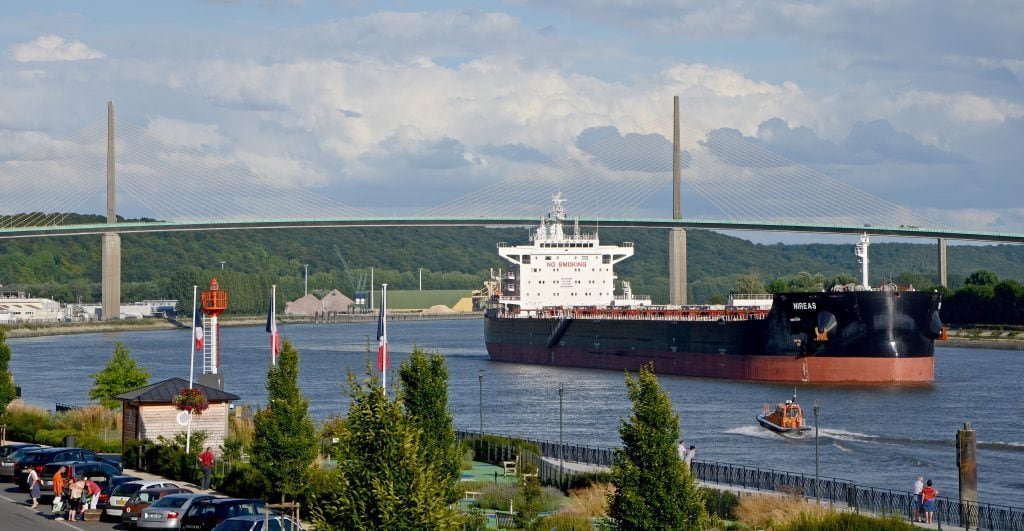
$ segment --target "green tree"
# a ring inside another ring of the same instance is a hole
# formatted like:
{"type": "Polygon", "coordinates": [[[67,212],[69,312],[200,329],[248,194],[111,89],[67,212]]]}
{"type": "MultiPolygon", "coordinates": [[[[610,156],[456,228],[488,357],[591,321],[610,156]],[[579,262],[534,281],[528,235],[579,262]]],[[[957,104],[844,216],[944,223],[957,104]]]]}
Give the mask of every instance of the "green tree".
{"type": "Polygon", "coordinates": [[[623,447],[617,451],[617,462],[612,468],[612,481],[617,490],[609,497],[609,515],[616,528],[629,530],[656,529],[701,529],[708,518],[702,497],[693,477],[679,456],[675,446],[680,434],[679,417],[674,411],[667,393],[662,390],[653,371],[653,365],[644,365],[636,381],[626,372],[626,384],[633,411],[631,416],[619,426],[623,447]]]}
{"type": "Polygon", "coordinates": [[[139,366],[128,350],[121,342],[117,342],[112,357],[103,370],[92,375],[94,383],[89,393],[90,399],[98,400],[101,405],[109,409],[118,409],[121,405],[121,401],[115,398],[118,395],[147,385],[151,374],[149,370],[139,366]]]}
{"type": "Polygon", "coordinates": [[[748,274],[741,274],[737,277],[735,293],[742,294],[760,294],[765,293],[765,288],[761,277],[756,272],[748,274]]]}
{"type": "Polygon", "coordinates": [[[317,439],[315,427],[308,413],[308,400],[302,395],[297,382],[299,374],[298,352],[289,342],[284,340],[277,364],[269,369],[267,378],[268,406],[256,413],[254,420],[253,464],[266,480],[273,494],[280,493],[283,503],[287,495],[295,496],[301,492],[306,484],[309,468],[316,455],[317,439]]]}
{"type": "Polygon", "coordinates": [[[11,357],[11,349],[6,343],[6,335],[3,329],[0,329],[0,417],[4,414],[8,405],[16,398],[16,390],[12,374],[9,369],[9,364],[11,357]]]}
{"type": "Polygon", "coordinates": [[[448,372],[444,356],[437,353],[429,355],[415,346],[409,359],[401,364],[399,374],[402,387],[402,401],[406,413],[412,424],[420,430],[420,444],[426,459],[435,469],[441,482],[446,486],[445,499],[448,503],[455,503],[460,498],[459,485],[461,474],[461,453],[458,446],[448,398],[448,372]]]}
{"type": "Polygon", "coordinates": [[[519,488],[522,499],[522,501],[517,508],[513,520],[516,528],[532,531],[540,528],[540,513],[542,501],[542,493],[540,483],[535,469],[528,469],[525,465],[523,468],[524,475],[519,488]]]}
{"type": "Polygon", "coordinates": [[[986,270],[980,270],[970,274],[964,282],[965,286],[993,286],[998,283],[999,280],[996,274],[986,270]]]}
{"type": "Polygon", "coordinates": [[[401,399],[389,400],[371,371],[370,376],[361,384],[350,371],[348,375],[350,407],[340,442],[333,447],[338,463],[337,475],[333,476],[328,487],[315,494],[311,501],[312,516],[317,530],[436,529],[458,529],[461,523],[459,514],[446,502],[448,484],[441,480],[431,463],[427,462],[420,444],[420,432],[410,418],[404,414],[401,399]]]}

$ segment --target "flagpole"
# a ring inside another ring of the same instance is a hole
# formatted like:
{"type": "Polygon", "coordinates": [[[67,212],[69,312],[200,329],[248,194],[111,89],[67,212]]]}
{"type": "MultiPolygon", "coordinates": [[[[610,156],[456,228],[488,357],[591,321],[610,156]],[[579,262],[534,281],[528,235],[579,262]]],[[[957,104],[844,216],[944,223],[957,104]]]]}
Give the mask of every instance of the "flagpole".
{"type": "MultiPolygon", "coordinates": [[[[271,319],[275,322],[272,323],[276,330],[276,285],[272,285],[271,315],[271,319]]],[[[272,332],[271,343],[271,365],[276,367],[276,345],[277,339],[272,332]]]]}
{"type": "MultiPolygon", "coordinates": [[[[190,361],[189,384],[189,388],[192,389],[193,385],[194,364],[195,344],[194,330],[195,330],[196,323],[192,322],[192,332],[190,335],[191,350],[190,361]]],[[[193,320],[195,319],[197,308],[197,285],[194,285],[193,304],[193,320]]]]}
{"type": "Polygon", "coordinates": [[[387,343],[386,323],[387,323],[386,313],[387,297],[386,292],[387,288],[387,284],[383,282],[382,287],[381,316],[382,316],[382,335],[384,343],[384,355],[382,367],[382,387],[386,396],[387,371],[388,367],[389,347],[387,343]]]}
{"type": "MultiPolygon", "coordinates": [[[[193,389],[194,361],[194,355],[196,350],[195,339],[195,329],[196,323],[193,322],[191,331],[190,336],[191,351],[190,358],[189,383],[189,389],[193,389]]],[[[190,454],[191,424],[191,412],[189,412],[186,435],[186,455],[190,454]]],[[[194,321],[197,314],[197,285],[194,285],[193,304],[193,320],[194,321]]]]}

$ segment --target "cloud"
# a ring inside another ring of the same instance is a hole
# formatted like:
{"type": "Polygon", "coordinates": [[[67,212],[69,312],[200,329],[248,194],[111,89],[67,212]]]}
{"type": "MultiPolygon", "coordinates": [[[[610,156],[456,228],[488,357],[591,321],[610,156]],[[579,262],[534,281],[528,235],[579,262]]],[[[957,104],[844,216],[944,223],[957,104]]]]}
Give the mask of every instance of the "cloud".
{"type": "Polygon", "coordinates": [[[219,147],[229,143],[228,139],[218,132],[218,126],[214,124],[200,124],[159,116],[150,120],[147,130],[161,140],[179,146],[183,146],[197,149],[205,147],[219,147]]]}
{"type": "Polygon", "coordinates": [[[104,54],[90,48],[80,41],[67,40],[57,35],[38,36],[34,41],[12,45],[8,52],[12,59],[19,62],[76,61],[103,58],[104,54]]]}
{"type": "Polygon", "coordinates": [[[961,164],[969,161],[964,156],[924,144],[906,132],[896,130],[887,120],[876,120],[869,122],[858,122],[853,125],[844,141],[837,143],[821,138],[810,128],[800,126],[791,128],[783,119],[774,118],[759,125],[757,137],[749,140],[794,161],[806,164],[857,164],[862,165],[892,162],[914,164],[961,164]]]}
{"type": "Polygon", "coordinates": [[[325,185],[329,181],[326,175],[308,161],[279,156],[255,153],[243,151],[239,151],[234,155],[255,174],[269,180],[277,185],[286,187],[295,185],[316,187],[325,185]]]}

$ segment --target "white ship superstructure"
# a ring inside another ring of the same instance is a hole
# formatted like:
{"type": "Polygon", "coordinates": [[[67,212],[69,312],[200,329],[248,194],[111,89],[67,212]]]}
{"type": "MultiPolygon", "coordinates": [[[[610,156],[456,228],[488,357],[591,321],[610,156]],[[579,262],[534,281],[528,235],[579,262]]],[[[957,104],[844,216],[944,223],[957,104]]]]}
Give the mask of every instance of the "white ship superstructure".
{"type": "Polygon", "coordinates": [[[616,297],[614,265],[634,255],[631,241],[618,245],[601,245],[597,233],[581,233],[578,219],[574,222],[572,234],[566,234],[564,200],[559,193],[553,197],[553,209],[540,223],[531,236],[531,244],[521,245],[498,244],[498,253],[511,263],[509,271],[501,277],[502,285],[499,301],[505,308],[529,311],[546,308],[593,307],[607,307],[615,305],[650,305],[649,298],[633,296],[626,284],[623,295],[616,297]]]}

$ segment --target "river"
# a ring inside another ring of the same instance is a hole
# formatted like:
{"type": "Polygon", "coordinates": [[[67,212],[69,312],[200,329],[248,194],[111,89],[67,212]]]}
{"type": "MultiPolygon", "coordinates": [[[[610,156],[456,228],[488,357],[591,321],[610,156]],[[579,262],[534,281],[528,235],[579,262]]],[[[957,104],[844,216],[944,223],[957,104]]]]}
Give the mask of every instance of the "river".
{"type": "MultiPolygon", "coordinates": [[[[937,347],[935,385],[918,387],[797,386],[798,399],[812,423],[811,404],[820,403],[820,475],[848,479],[867,486],[909,490],[917,473],[934,480],[942,495],[958,496],[954,435],[966,420],[977,430],[981,502],[1024,507],[1019,495],[1024,485],[1024,429],[1019,379],[1024,353],[1017,351],[937,347]]],[[[564,441],[608,447],[619,444],[617,428],[630,411],[621,372],[560,368],[490,362],[482,342],[483,320],[464,321],[396,321],[389,324],[393,363],[388,385],[397,380],[397,365],[406,358],[413,345],[445,354],[450,372],[450,400],[457,427],[478,430],[482,373],[484,431],[557,440],[559,433],[558,385],[564,383],[564,441]]],[[[685,441],[698,447],[697,458],[814,474],[814,437],[791,441],[761,429],[754,419],[764,403],[789,399],[793,386],[672,376],[659,377],[680,415],[685,441]]],[[[103,369],[117,341],[125,343],[140,364],[152,372],[152,382],[175,376],[188,378],[190,330],[159,330],[10,339],[12,371],[27,403],[52,410],[55,402],[86,404],[91,374],[103,369]]],[[[300,351],[300,386],[309,399],[311,415],[317,420],[344,413],[348,403],[342,387],[348,369],[361,376],[375,356],[375,322],[326,325],[282,325],[282,332],[300,351]]],[[[264,382],[269,361],[268,336],[261,327],[233,327],[221,329],[222,363],[226,390],[242,397],[241,403],[262,404],[265,400],[264,382]]]]}

